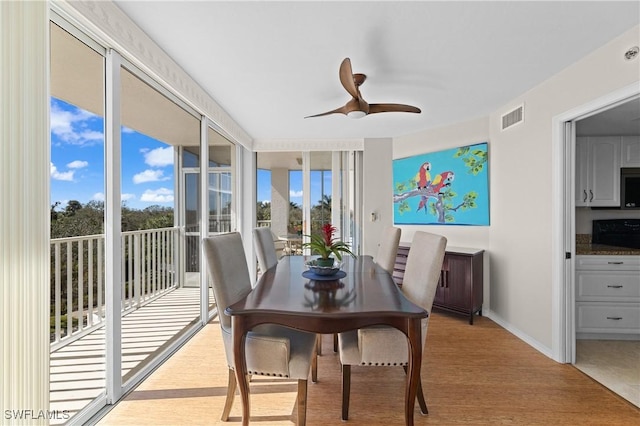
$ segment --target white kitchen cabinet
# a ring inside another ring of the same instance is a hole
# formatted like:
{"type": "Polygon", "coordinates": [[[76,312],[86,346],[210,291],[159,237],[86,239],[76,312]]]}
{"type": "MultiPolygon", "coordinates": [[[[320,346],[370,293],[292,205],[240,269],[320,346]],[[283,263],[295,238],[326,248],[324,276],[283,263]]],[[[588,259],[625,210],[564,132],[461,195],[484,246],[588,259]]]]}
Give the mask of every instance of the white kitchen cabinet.
{"type": "Polygon", "coordinates": [[[577,137],[576,142],[576,206],[605,207],[620,207],[620,189],[621,137],[616,137],[577,137]]]}
{"type": "Polygon", "coordinates": [[[583,255],[576,258],[575,294],[576,298],[576,338],[606,339],[625,338],[640,338],[640,256],[599,256],[583,255]]]}
{"type": "Polygon", "coordinates": [[[624,167],[640,167],[640,136],[623,136],[622,139],[621,153],[622,151],[621,166],[624,167]]]}

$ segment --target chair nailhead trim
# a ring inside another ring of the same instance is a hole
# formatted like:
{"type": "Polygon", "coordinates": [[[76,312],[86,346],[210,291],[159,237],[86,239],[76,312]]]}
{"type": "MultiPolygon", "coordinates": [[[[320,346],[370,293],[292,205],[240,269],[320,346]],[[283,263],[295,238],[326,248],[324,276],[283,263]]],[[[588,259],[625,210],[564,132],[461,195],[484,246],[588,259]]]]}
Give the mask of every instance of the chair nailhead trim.
{"type": "Polygon", "coordinates": [[[365,366],[405,366],[409,364],[407,362],[403,363],[398,363],[396,362],[392,363],[390,362],[386,363],[382,363],[363,362],[362,361],[360,365],[365,366]]]}
{"type": "Polygon", "coordinates": [[[289,378],[289,376],[285,374],[286,375],[280,374],[275,374],[259,372],[249,371],[247,373],[250,375],[256,375],[269,376],[280,377],[289,378]]]}

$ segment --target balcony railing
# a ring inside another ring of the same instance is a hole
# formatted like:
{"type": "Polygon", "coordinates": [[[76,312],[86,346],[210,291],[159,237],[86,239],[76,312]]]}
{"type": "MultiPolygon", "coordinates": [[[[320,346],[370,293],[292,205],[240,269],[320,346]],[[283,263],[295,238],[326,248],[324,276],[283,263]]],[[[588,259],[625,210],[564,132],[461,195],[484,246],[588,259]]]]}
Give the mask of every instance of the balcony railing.
{"type": "MultiPolygon", "coordinates": [[[[50,336],[51,352],[83,336],[104,325],[105,300],[104,247],[104,235],[95,235],[64,238],[51,240],[52,263],[51,268],[51,331],[50,336]]],[[[121,239],[122,249],[122,275],[120,280],[122,287],[121,308],[123,315],[148,303],[176,286],[175,256],[178,228],[163,228],[149,230],[124,232],[121,239]]]]}

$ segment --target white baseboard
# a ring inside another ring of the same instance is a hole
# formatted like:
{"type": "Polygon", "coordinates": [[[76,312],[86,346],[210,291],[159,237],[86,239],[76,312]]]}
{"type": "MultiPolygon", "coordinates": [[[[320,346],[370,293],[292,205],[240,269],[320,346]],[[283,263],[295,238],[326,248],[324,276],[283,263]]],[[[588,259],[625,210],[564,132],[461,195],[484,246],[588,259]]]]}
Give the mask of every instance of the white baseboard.
{"type": "Polygon", "coordinates": [[[547,347],[536,340],[508,322],[492,311],[483,309],[483,316],[487,317],[505,329],[549,358],[554,360],[552,349],[547,347]]]}

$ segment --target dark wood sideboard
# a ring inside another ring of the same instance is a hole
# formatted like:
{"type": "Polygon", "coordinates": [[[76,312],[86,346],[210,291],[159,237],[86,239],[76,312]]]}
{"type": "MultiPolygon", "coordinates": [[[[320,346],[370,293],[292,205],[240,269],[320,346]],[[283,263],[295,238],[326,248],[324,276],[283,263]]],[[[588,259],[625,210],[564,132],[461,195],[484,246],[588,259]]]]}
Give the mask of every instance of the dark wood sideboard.
{"type": "MultiPolygon", "coordinates": [[[[457,313],[468,315],[470,324],[472,325],[474,314],[482,315],[483,291],[483,256],[484,250],[480,249],[449,247],[446,251],[439,282],[434,301],[433,306],[437,308],[457,313]]],[[[397,284],[401,286],[404,274],[407,258],[410,248],[410,244],[402,242],[398,248],[394,269],[393,277],[397,284]]]]}

